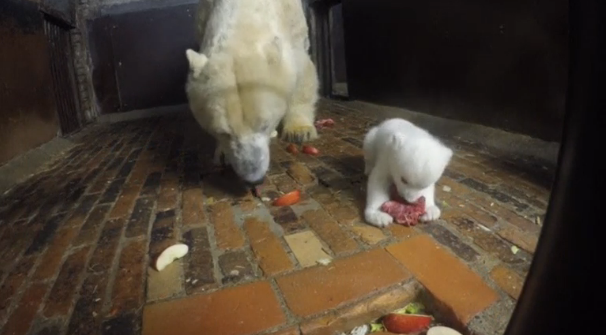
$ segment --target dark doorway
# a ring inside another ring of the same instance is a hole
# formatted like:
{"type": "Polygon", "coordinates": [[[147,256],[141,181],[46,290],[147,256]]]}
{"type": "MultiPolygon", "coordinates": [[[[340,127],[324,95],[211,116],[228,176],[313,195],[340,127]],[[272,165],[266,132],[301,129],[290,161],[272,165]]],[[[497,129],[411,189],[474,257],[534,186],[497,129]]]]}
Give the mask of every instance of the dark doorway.
{"type": "Polygon", "coordinates": [[[197,4],[189,4],[156,8],[136,7],[150,5],[144,3],[130,8],[125,12],[120,11],[120,6],[113,12],[93,20],[89,26],[89,37],[93,67],[93,78],[95,94],[102,114],[126,112],[136,110],[183,104],[187,103],[185,85],[188,66],[185,54],[187,48],[196,48],[194,16],[197,4]]]}
{"type": "Polygon", "coordinates": [[[348,90],[345,53],[345,43],[343,27],[342,6],[340,3],[330,7],[328,17],[329,21],[330,39],[330,50],[332,95],[336,97],[348,97],[348,90]]]}
{"type": "Polygon", "coordinates": [[[81,128],[81,121],[78,113],[79,107],[76,99],[77,95],[71,49],[69,29],[73,28],[66,24],[45,14],[44,17],[44,32],[48,41],[53,92],[57,107],[57,112],[60,123],[60,131],[62,136],[70,135],[81,128]]]}

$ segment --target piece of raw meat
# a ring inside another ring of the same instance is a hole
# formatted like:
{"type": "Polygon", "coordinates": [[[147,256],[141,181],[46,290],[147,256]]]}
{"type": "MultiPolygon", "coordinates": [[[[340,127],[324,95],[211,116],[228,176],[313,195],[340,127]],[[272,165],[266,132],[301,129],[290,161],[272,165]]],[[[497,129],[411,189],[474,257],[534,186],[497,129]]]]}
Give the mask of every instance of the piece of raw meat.
{"type": "Polygon", "coordinates": [[[419,222],[419,218],[425,213],[425,197],[421,197],[414,203],[409,203],[399,196],[395,187],[396,186],[392,186],[390,194],[391,200],[384,203],[381,207],[381,211],[385,212],[393,217],[395,222],[407,226],[414,226],[419,222]]]}
{"type": "Polygon", "coordinates": [[[325,119],[317,120],[315,123],[315,127],[319,130],[320,130],[327,127],[332,127],[334,124],[334,120],[329,118],[330,119],[325,119]]]}

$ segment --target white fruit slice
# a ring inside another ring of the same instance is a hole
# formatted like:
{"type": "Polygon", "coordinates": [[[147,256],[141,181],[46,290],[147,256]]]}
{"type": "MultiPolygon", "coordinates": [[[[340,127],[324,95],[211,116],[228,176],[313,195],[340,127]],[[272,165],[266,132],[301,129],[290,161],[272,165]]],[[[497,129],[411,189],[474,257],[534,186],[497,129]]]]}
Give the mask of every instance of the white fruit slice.
{"type": "Polygon", "coordinates": [[[175,260],[184,256],[188,253],[189,247],[185,244],[175,244],[165,249],[156,260],[156,270],[161,271],[175,260]]]}
{"type": "Polygon", "coordinates": [[[426,334],[429,335],[461,335],[461,333],[451,328],[443,326],[436,326],[429,329],[426,334]]]}

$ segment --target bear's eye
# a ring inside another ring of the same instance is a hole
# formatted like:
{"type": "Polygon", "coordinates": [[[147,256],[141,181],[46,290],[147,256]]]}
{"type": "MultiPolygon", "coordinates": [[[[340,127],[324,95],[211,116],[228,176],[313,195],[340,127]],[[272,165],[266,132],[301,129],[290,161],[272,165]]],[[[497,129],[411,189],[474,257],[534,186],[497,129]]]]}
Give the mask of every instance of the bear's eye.
{"type": "Polygon", "coordinates": [[[403,177],[401,177],[401,179],[402,183],[407,184],[408,184],[407,180],[403,177]]]}

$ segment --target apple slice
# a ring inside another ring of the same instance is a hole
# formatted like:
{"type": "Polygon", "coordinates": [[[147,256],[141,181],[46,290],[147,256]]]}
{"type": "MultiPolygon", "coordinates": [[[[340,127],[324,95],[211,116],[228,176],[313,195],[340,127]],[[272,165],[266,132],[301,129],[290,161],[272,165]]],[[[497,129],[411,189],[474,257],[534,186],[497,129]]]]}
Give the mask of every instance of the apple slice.
{"type": "Polygon", "coordinates": [[[436,326],[431,328],[427,331],[427,335],[461,335],[461,333],[451,328],[443,326],[436,326]]]}
{"type": "Polygon", "coordinates": [[[431,323],[433,319],[432,317],[427,315],[411,314],[401,314],[391,313],[383,318],[382,322],[386,330],[393,333],[400,334],[404,334],[418,332],[423,330],[427,328],[431,323]]]}
{"type": "Polygon", "coordinates": [[[175,260],[184,256],[188,253],[189,247],[185,244],[175,244],[165,249],[158,257],[156,261],[156,270],[161,271],[175,260]]]}

